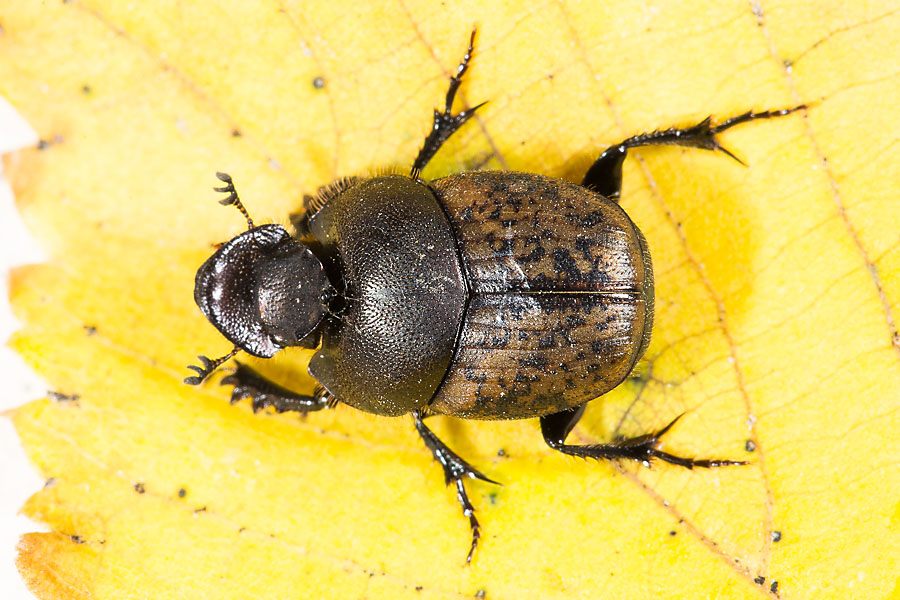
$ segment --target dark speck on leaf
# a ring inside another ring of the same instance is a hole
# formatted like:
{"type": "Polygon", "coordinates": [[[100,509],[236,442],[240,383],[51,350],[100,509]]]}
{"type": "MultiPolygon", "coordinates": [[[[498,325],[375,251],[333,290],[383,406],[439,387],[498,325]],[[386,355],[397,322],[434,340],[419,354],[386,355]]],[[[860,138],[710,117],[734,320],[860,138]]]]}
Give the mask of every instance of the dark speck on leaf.
{"type": "Polygon", "coordinates": [[[146,490],[145,488],[145,484],[142,482],[136,482],[134,485],[134,490],[139,494],[144,494],[146,490]]]}
{"type": "Polygon", "coordinates": [[[185,498],[187,494],[187,492],[185,488],[180,488],[177,493],[178,497],[181,498],[185,498]]]}
{"type": "Polygon", "coordinates": [[[92,93],[92,89],[90,85],[84,84],[82,87],[82,92],[87,95],[91,94],[92,93]]]}
{"type": "Polygon", "coordinates": [[[745,448],[747,452],[754,452],[756,448],[756,445],[754,441],[748,439],[745,444],[745,448]]]}
{"type": "Polygon", "coordinates": [[[770,585],[770,590],[773,594],[778,592],[778,581],[772,581],[770,585]]]}
{"type": "Polygon", "coordinates": [[[771,537],[772,541],[777,543],[778,542],[782,539],[782,533],[779,531],[773,531],[771,537]]]}
{"type": "Polygon", "coordinates": [[[50,142],[42,139],[43,140],[39,140],[37,147],[38,150],[44,150],[48,148],[50,146],[50,142]]]}
{"type": "Polygon", "coordinates": [[[754,578],[754,582],[758,585],[763,585],[765,582],[766,578],[763,576],[758,576],[754,578]]]}
{"type": "Polygon", "coordinates": [[[313,79],[313,87],[316,89],[323,89],[325,86],[325,82],[324,78],[320,77],[317,77],[313,79]]]}
{"type": "Polygon", "coordinates": [[[233,129],[231,133],[231,136],[234,137],[241,137],[242,135],[241,131],[237,129],[233,129]]]}
{"type": "Polygon", "coordinates": [[[486,596],[486,590],[484,589],[480,589],[475,593],[475,598],[479,600],[483,600],[486,596]]]}
{"type": "Polygon", "coordinates": [[[59,402],[77,402],[80,398],[80,394],[66,394],[54,391],[48,392],[48,397],[52,400],[59,402]]]}

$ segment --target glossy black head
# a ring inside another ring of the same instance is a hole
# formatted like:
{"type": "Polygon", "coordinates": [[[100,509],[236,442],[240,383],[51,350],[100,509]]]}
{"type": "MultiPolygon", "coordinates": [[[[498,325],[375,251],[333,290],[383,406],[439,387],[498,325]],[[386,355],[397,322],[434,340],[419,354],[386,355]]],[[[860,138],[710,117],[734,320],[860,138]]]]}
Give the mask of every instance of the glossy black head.
{"type": "Polygon", "coordinates": [[[199,269],[196,276],[194,298],[202,312],[217,329],[238,348],[258,357],[268,358],[286,346],[315,346],[316,330],[327,312],[326,303],[333,291],[319,259],[305,246],[296,240],[280,225],[271,224],[251,228],[220,247],[199,269]]]}

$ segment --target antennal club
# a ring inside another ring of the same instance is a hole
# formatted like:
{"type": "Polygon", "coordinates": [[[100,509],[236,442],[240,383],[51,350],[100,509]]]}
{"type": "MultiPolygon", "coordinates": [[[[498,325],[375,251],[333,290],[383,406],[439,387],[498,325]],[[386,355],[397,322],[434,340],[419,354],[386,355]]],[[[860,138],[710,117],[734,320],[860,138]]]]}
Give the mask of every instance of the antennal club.
{"type": "Polygon", "coordinates": [[[213,360],[203,355],[197,356],[203,367],[189,364],[188,368],[197,372],[198,376],[190,376],[184,379],[184,383],[191,385],[198,385],[203,382],[206,378],[222,364],[236,355],[241,349],[236,347],[228,354],[213,360]]]}
{"type": "Polygon", "coordinates": [[[240,200],[233,183],[231,176],[226,173],[221,172],[217,172],[216,175],[218,179],[227,184],[225,187],[213,187],[215,191],[229,194],[229,196],[218,202],[223,205],[234,205],[241,213],[245,218],[248,224],[248,229],[253,229],[255,226],[248,212],[240,200]]]}

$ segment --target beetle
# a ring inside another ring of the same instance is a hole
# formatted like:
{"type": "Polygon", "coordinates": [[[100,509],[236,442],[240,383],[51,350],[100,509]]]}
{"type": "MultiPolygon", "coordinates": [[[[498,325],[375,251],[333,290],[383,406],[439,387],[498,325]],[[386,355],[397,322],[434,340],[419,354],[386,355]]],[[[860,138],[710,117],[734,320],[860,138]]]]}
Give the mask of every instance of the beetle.
{"type": "Polygon", "coordinates": [[[744,122],[787,115],[806,106],[763,112],[750,111],[714,125],[709,117],[691,127],[657,130],[627,138],[602,152],[579,184],[541,175],[508,171],[464,172],[429,182],[419,176],[441,145],[485,103],[454,113],[451,107],[473,54],[474,30],[465,54],[449,84],[443,111],[434,110],[433,126],[407,175],[343,178],[304,199],[304,211],[292,219],[294,234],[278,224],[254,225],[227,173],[216,174],[225,185],[214,190],[228,194],[220,203],[237,207],[249,228],[221,246],[196,272],[195,299],[203,314],[235,347],[229,354],[213,360],[203,356],[186,383],[197,385],[240,351],[267,359],[288,346],[316,349],[307,370],[318,383],[313,396],[291,392],[241,363],[221,383],[233,386],[231,402],[251,398],[253,410],[311,412],[341,403],[382,416],[412,415],[415,429],[444,471],[446,484],[453,484],[473,535],[466,561],[471,562],[481,531],[463,481],[467,477],[495,483],[451,450],[423,423],[426,417],[439,414],[468,419],[539,419],[544,442],[555,450],[578,457],[642,462],[661,460],[687,469],[745,465],[741,460],[688,458],[661,451],[659,442],[681,415],[656,432],[603,444],[573,445],[565,442],[589,402],[621,384],[647,349],[653,324],[654,290],[651,257],[645,237],[619,204],[623,162],[630,148],[666,144],[720,151],[741,162],[717,141],[717,134],[744,122]]]}

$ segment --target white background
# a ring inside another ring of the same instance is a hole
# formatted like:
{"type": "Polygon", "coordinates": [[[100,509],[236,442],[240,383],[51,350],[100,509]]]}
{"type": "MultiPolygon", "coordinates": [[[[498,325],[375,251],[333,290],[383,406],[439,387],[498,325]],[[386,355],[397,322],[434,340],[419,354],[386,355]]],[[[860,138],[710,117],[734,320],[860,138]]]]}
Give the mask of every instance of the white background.
{"type": "MultiPolygon", "coordinates": [[[[45,395],[48,387],[30,371],[16,353],[7,348],[5,343],[9,336],[19,325],[13,318],[8,301],[8,271],[12,266],[45,260],[44,255],[25,229],[17,213],[10,188],[0,172],[0,341],[4,342],[0,350],[0,414],[28,401],[45,395]]],[[[27,591],[15,567],[16,545],[21,534],[30,531],[47,531],[46,526],[32,522],[17,513],[28,497],[42,487],[43,481],[28,462],[9,418],[0,418],[0,597],[4,600],[33,600],[34,596],[27,591]]],[[[6,101],[0,98],[0,155],[20,148],[36,145],[38,137],[6,101]]]]}

